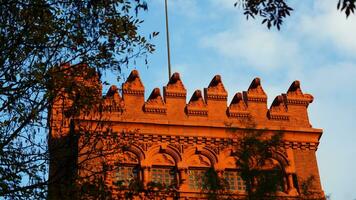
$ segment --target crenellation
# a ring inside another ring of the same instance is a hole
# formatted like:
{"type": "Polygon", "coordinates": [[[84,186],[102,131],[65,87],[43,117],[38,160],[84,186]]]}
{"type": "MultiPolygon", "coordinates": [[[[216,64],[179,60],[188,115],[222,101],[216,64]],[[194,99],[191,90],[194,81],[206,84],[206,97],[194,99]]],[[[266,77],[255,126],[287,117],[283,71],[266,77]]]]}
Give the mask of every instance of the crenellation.
{"type": "Polygon", "coordinates": [[[303,93],[300,87],[300,82],[297,80],[293,82],[287,92],[287,94],[283,94],[284,98],[288,105],[299,105],[308,107],[309,104],[313,102],[313,96],[309,94],[303,94],[303,93]]]}
{"type": "Polygon", "coordinates": [[[253,79],[247,91],[244,91],[244,98],[246,99],[247,103],[248,106],[250,102],[265,103],[267,103],[267,96],[262,87],[260,78],[256,77],[258,78],[253,79]]]}
{"type": "Polygon", "coordinates": [[[250,117],[250,113],[249,112],[245,101],[244,100],[241,92],[237,92],[239,93],[236,93],[231,102],[229,107],[228,108],[227,113],[229,117],[245,118],[249,118],[250,117]]]}
{"type": "Polygon", "coordinates": [[[143,96],[145,91],[144,86],[139,76],[139,74],[137,70],[133,70],[130,74],[125,83],[124,82],[122,86],[123,96],[129,95],[142,96],[143,96]]]}
{"type": "Polygon", "coordinates": [[[143,107],[144,111],[144,112],[148,112],[160,114],[166,114],[167,109],[165,104],[163,100],[161,95],[160,90],[159,88],[155,88],[152,92],[148,99],[145,103],[143,107]]]}
{"type": "Polygon", "coordinates": [[[125,103],[125,105],[129,105],[131,106],[127,106],[125,114],[133,116],[138,116],[143,114],[143,110],[142,108],[144,104],[145,100],[144,99],[144,95],[145,89],[139,76],[139,74],[137,70],[133,70],[130,74],[125,83],[122,84],[122,97],[125,103]]]}
{"type": "Polygon", "coordinates": [[[193,94],[189,102],[186,107],[186,112],[188,116],[190,115],[203,116],[207,116],[208,114],[208,109],[206,104],[203,98],[202,93],[200,90],[196,90],[193,94]]]}
{"type": "Polygon", "coordinates": [[[186,90],[180,78],[180,77],[179,73],[175,72],[171,77],[167,85],[163,87],[164,91],[164,98],[166,99],[167,97],[174,98],[186,98],[186,90]]]}
{"type": "Polygon", "coordinates": [[[163,94],[164,100],[166,104],[167,110],[167,116],[169,119],[176,120],[180,120],[185,118],[186,116],[185,112],[186,102],[186,94],[187,92],[181,80],[179,73],[175,72],[171,77],[169,81],[166,86],[163,87],[163,94]]]}
{"type": "Polygon", "coordinates": [[[133,70],[126,81],[122,86],[122,97],[116,85],[110,87],[107,93],[103,98],[103,112],[116,112],[124,117],[120,119],[139,119],[166,120],[179,123],[206,124],[221,126],[225,124],[243,126],[247,127],[252,125],[263,127],[303,127],[310,128],[307,110],[308,105],[313,101],[312,95],[303,93],[300,87],[300,81],[293,82],[286,93],[277,96],[272,103],[269,109],[267,107],[267,96],[261,84],[261,80],[258,78],[253,79],[247,91],[242,92],[237,92],[232,99],[228,106],[227,101],[228,93],[225,88],[220,75],[214,76],[207,88],[204,88],[204,96],[200,90],[195,91],[187,104],[186,97],[187,91],[180,77],[179,73],[174,73],[171,77],[167,85],[163,87],[163,93],[162,95],[159,88],[155,88],[145,102],[144,95],[145,89],[137,70],[133,70]],[[165,117],[156,118],[155,114],[165,115],[165,117]],[[190,118],[194,116],[198,116],[201,118],[190,118]]]}
{"type": "Polygon", "coordinates": [[[300,87],[300,82],[298,81],[294,81],[289,88],[286,94],[282,94],[283,98],[288,110],[288,113],[290,113],[290,117],[293,124],[300,126],[307,126],[311,127],[310,123],[309,122],[307,110],[308,105],[313,102],[313,96],[309,94],[303,94],[303,93],[300,87]]]}
{"type": "Polygon", "coordinates": [[[267,105],[267,96],[262,87],[260,78],[255,78],[251,83],[248,89],[248,90],[243,92],[243,98],[245,101],[247,105],[248,110],[251,116],[251,117],[256,124],[265,124],[268,119],[267,118],[267,110],[268,112],[267,105]]]}
{"type": "Polygon", "coordinates": [[[214,76],[207,88],[204,88],[204,98],[207,105],[208,111],[208,113],[212,113],[211,114],[207,116],[212,120],[223,120],[227,118],[226,114],[227,104],[227,100],[228,94],[222,82],[221,76],[219,75],[215,75],[217,76],[214,76]]]}
{"type": "Polygon", "coordinates": [[[207,103],[209,103],[209,101],[227,101],[227,97],[228,95],[222,82],[221,77],[220,75],[216,75],[211,81],[208,87],[209,88],[204,88],[204,97],[207,103]]]}
{"type": "Polygon", "coordinates": [[[289,120],[289,115],[287,111],[287,106],[286,106],[282,95],[278,95],[274,100],[269,110],[268,111],[268,115],[269,119],[276,120],[289,120]]]}
{"type": "Polygon", "coordinates": [[[125,107],[124,102],[119,93],[116,85],[112,85],[109,89],[106,95],[104,96],[102,106],[102,110],[105,112],[123,112],[125,107]]]}

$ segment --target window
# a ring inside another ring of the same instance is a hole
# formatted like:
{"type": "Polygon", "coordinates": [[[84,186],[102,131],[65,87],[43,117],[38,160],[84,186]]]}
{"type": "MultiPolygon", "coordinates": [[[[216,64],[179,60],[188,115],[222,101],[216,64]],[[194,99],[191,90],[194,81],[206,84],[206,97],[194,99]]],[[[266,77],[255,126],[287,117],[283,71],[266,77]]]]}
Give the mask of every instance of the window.
{"type": "Polygon", "coordinates": [[[199,190],[203,189],[203,178],[206,174],[206,171],[208,170],[200,169],[189,169],[188,173],[189,179],[189,187],[190,189],[199,190]]]}
{"type": "Polygon", "coordinates": [[[116,175],[116,180],[118,185],[121,186],[128,186],[131,180],[136,179],[138,176],[138,167],[136,166],[119,166],[116,175]]]}
{"type": "Polygon", "coordinates": [[[244,191],[246,190],[246,186],[244,181],[243,180],[239,175],[238,172],[234,171],[225,171],[223,175],[228,184],[230,190],[237,191],[245,192],[244,191]]]}
{"type": "Polygon", "coordinates": [[[174,169],[172,168],[165,168],[153,167],[151,171],[151,181],[157,183],[159,183],[165,185],[170,185],[174,183],[175,182],[175,178],[176,174],[174,169]]]}

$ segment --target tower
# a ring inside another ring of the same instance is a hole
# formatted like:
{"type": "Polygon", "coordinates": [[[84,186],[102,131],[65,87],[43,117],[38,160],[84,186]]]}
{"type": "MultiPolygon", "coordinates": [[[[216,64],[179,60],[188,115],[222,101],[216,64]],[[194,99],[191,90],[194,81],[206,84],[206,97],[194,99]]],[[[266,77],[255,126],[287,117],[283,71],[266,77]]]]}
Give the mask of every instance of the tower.
{"type": "MultiPolygon", "coordinates": [[[[71,153],[66,153],[70,158],[71,171],[54,187],[50,187],[53,198],[62,193],[70,183],[80,190],[73,192],[75,198],[86,197],[93,194],[118,199],[131,197],[135,199],[207,199],[210,191],[204,190],[204,178],[210,170],[227,183],[227,188],[220,194],[223,198],[229,195],[235,198],[241,198],[247,195],[246,184],[240,175],[240,168],[237,164],[238,158],[235,153],[244,137],[257,133],[266,141],[276,134],[281,137],[278,147],[271,152],[269,157],[261,166],[261,170],[280,169],[282,173],[281,182],[277,194],[279,199],[302,199],[304,194],[301,185],[310,179],[314,179],[308,187],[309,199],[325,199],[321,186],[315,153],[323,130],[312,127],[308,118],[307,107],[313,100],[312,95],[302,93],[299,81],[294,81],[286,93],[276,97],[271,106],[267,108],[267,95],[264,91],[259,77],[254,79],[247,91],[237,92],[228,106],[227,101],[228,94],[219,75],[215,76],[204,91],[196,90],[188,102],[186,102],[186,89],[178,73],[174,73],[163,90],[163,96],[159,88],[154,88],[148,99],[144,98],[145,89],[138,72],[134,69],[122,87],[122,94],[115,85],[93,106],[68,119],[64,118],[70,125],[67,129],[59,130],[52,122],[51,135],[72,135],[70,142],[71,153]]],[[[51,119],[58,119],[62,110],[53,106],[51,114],[51,119]]],[[[62,158],[54,155],[52,164],[57,166],[62,158]]]]}

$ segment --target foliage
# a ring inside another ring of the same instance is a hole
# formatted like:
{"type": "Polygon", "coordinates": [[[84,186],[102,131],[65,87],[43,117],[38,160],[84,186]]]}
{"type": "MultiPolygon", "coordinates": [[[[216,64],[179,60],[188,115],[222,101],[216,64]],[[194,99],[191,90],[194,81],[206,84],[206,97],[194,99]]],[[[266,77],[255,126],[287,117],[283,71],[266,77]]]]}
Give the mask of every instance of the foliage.
{"type": "MultiPolygon", "coordinates": [[[[147,9],[147,4],[142,0],[113,0],[97,1],[91,0],[85,1],[67,0],[63,1],[43,0],[9,0],[0,2],[0,45],[0,187],[0,197],[12,199],[34,199],[45,198],[48,181],[48,149],[46,137],[48,130],[48,109],[58,93],[63,89],[71,95],[67,97],[75,102],[83,102],[71,110],[68,115],[76,113],[82,104],[91,105],[94,98],[83,99],[90,96],[92,92],[87,85],[74,84],[76,80],[67,74],[68,69],[74,78],[83,71],[83,67],[74,63],[84,63],[96,69],[99,74],[107,69],[119,74],[122,67],[127,65],[133,59],[154,51],[154,47],[139,31],[140,25],[143,21],[138,17],[139,11],[147,9]],[[57,67],[63,63],[73,63],[72,67],[65,68],[57,67]]],[[[85,78],[90,80],[95,73],[86,73],[85,78]]],[[[154,33],[150,37],[158,34],[154,33]]]]}
{"type": "Polygon", "coordinates": [[[283,174],[282,169],[277,166],[273,166],[273,168],[267,168],[265,167],[268,162],[272,157],[272,154],[277,151],[281,141],[281,134],[274,135],[269,139],[264,139],[261,137],[261,133],[257,133],[251,132],[242,138],[241,145],[237,147],[235,154],[237,158],[237,165],[240,171],[240,174],[246,185],[247,199],[251,200],[264,199],[268,196],[272,198],[279,189],[282,184],[282,178],[283,174]]]}
{"type": "Polygon", "coordinates": [[[171,198],[176,199],[178,195],[177,184],[176,182],[171,183],[173,184],[167,185],[161,183],[153,182],[149,182],[146,187],[145,194],[145,196],[149,198],[150,199],[157,199],[157,200],[171,199],[171,198]]]}
{"type": "MultiPolygon", "coordinates": [[[[246,18],[249,19],[249,17],[255,18],[257,16],[263,17],[262,24],[266,24],[269,30],[272,26],[276,26],[279,31],[284,19],[285,18],[290,15],[290,13],[293,9],[289,7],[285,0],[245,0],[247,1],[243,1],[243,5],[242,5],[246,18]]],[[[239,5],[236,1],[235,6],[239,5]]]]}
{"type": "Polygon", "coordinates": [[[228,184],[226,180],[222,177],[220,177],[217,171],[213,168],[209,168],[205,173],[205,175],[206,176],[202,177],[202,192],[207,193],[207,196],[209,200],[223,199],[228,196],[227,192],[228,188],[228,184]]]}
{"type": "MultiPolygon", "coordinates": [[[[262,24],[266,24],[267,28],[276,27],[279,31],[283,23],[285,18],[289,16],[293,10],[287,3],[287,0],[240,0],[235,2],[234,6],[237,7],[242,7],[242,8],[247,19],[251,18],[255,19],[256,15],[262,18],[262,24]]],[[[338,0],[337,7],[341,12],[345,12],[346,17],[350,17],[348,16],[355,11],[356,5],[356,0],[338,0]]]]}
{"type": "Polygon", "coordinates": [[[356,6],[356,0],[339,0],[337,5],[337,9],[341,11],[342,12],[344,11],[347,18],[348,18],[351,13],[353,14],[355,10],[356,6]]]}
{"type": "Polygon", "coordinates": [[[300,189],[300,193],[301,199],[310,200],[329,200],[331,199],[331,195],[330,194],[325,196],[326,197],[321,197],[320,194],[316,193],[314,189],[313,191],[313,186],[316,180],[315,176],[312,175],[306,178],[306,179],[301,181],[300,189]]]}
{"type": "MultiPolygon", "coordinates": [[[[281,134],[276,134],[269,138],[262,138],[262,134],[259,132],[248,131],[241,139],[240,145],[236,146],[233,154],[237,159],[236,165],[238,166],[239,174],[244,181],[246,186],[246,199],[250,200],[269,199],[274,199],[278,191],[282,189],[283,181],[283,170],[278,166],[267,166],[270,161],[273,153],[277,152],[281,142],[281,134]]],[[[234,199],[234,191],[229,191],[229,184],[225,178],[217,172],[214,168],[210,168],[206,173],[206,175],[203,179],[202,193],[207,194],[208,199],[234,199]]]]}

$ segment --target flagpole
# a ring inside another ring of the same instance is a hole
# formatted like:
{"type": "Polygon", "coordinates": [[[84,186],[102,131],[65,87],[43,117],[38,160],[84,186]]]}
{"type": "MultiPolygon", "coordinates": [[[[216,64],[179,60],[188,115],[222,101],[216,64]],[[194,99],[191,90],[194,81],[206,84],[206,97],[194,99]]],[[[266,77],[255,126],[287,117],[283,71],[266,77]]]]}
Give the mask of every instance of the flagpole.
{"type": "Polygon", "coordinates": [[[169,75],[168,79],[170,79],[171,75],[171,68],[170,53],[170,49],[169,36],[168,19],[168,15],[167,0],[165,0],[165,13],[166,29],[166,36],[167,48],[168,64],[168,75],[169,75]]]}

